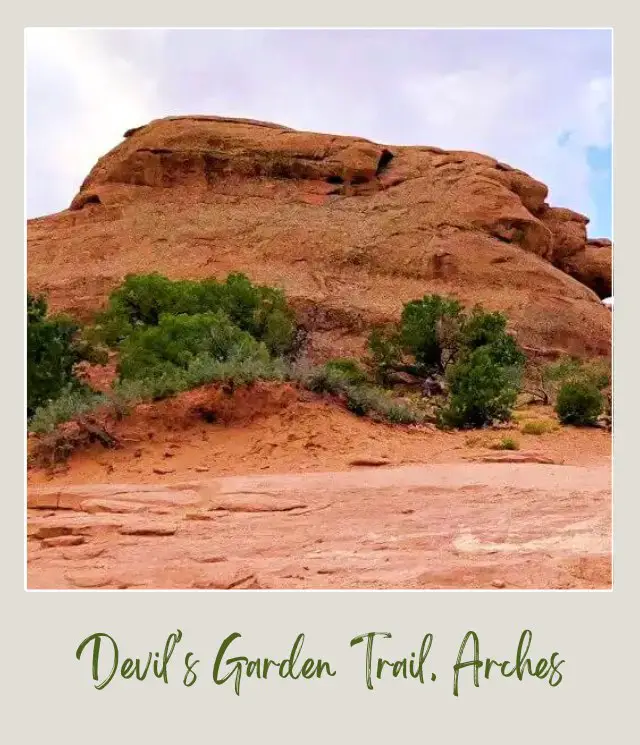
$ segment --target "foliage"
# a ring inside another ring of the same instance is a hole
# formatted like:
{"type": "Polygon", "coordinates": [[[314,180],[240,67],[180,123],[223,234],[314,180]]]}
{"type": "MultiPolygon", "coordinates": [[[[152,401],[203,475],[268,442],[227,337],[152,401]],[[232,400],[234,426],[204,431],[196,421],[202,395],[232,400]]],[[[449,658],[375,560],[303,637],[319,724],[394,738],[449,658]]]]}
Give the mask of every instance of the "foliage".
{"type": "Polygon", "coordinates": [[[117,381],[108,394],[97,393],[88,389],[69,388],[58,397],[36,411],[29,425],[29,431],[40,434],[52,432],[58,425],[95,411],[98,407],[107,409],[120,419],[131,407],[148,400],[157,400],[213,382],[247,385],[259,380],[285,380],[287,372],[283,361],[262,356],[246,357],[231,357],[223,362],[205,355],[192,358],[186,368],[170,367],[163,369],[151,368],[146,376],[117,381]]]}
{"type": "Polygon", "coordinates": [[[366,383],[368,379],[367,373],[360,365],[357,360],[349,359],[339,358],[328,361],[324,367],[329,370],[335,370],[336,372],[341,373],[345,380],[355,385],[366,383]]]}
{"type": "Polygon", "coordinates": [[[476,306],[468,317],[464,318],[460,332],[459,348],[472,351],[481,347],[487,348],[490,352],[492,358],[497,364],[507,367],[519,367],[524,364],[525,358],[514,337],[507,332],[507,318],[499,312],[490,313],[483,311],[482,307],[476,306]]]}
{"type": "Polygon", "coordinates": [[[42,297],[34,297],[28,293],[27,298],[27,419],[31,418],[37,410],[65,392],[80,390],[83,386],[74,373],[74,365],[90,356],[91,347],[78,339],[79,327],[73,320],[61,315],[48,315],[46,300],[42,297]]]}
{"type": "Polygon", "coordinates": [[[106,402],[122,414],[131,403],[160,398],[212,381],[223,381],[238,384],[249,383],[259,378],[282,379],[286,378],[286,365],[281,357],[292,351],[298,337],[293,316],[281,291],[272,288],[254,285],[242,274],[232,274],[223,282],[182,280],[174,281],[155,273],[146,275],[130,275],[111,294],[106,310],[99,315],[95,326],[84,329],[65,317],[47,318],[47,305],[43,298],[28,297],[28,418],[37,415],[31,429],[38,432],[49,432],[59,423],[84,413],[106,402]],[[74,376],[74,365],[83,360],[95,363],[106,363],[108,353],[97,344],[106,344],[118,350],[118,377],[113,393],[106,397],[96,394],[74,376]]]}
{"type": "Polygon", "coordinates": [[[545,370],[545,379],[552,383],[562,383],[580,380],[591,384],[600,390],[611,384],[611,372],[609,364],[603,360],[594,360],[586,362],[575,358],[563,357],[557,361],[548,365],[545,370]]]}
{"type": "Polygon", "coordinates": [[[487,346],[482,346],[467,354],[449,368],[447,378],[450,393],[447,405],[441,412],[441,421],[445,426],[464,427],[480,427],[488,425],[495,421],[509,421],[518,393],[518,381],[513,369],[502,366],[494,358],[491,348],[487,346]]]}
{"type": "Polygon", "coordinates": [[[238,273],[230,274],[224,282],[208,279],[200,281],[190,280],[171,280],[157,273],[145,275],[129,275],[118,288],[111,293],[107,309],[98,317],[95,332],[109,346],[115,347],[141,328],[159,326],[162,316],[199,315],[222,312],[237,326],[265,344],[271,353],[278,355],[287,353],[293,344],[296,331],[293,314],[288,307],[283,293],[276,289],[252,284],[246,276],[238,273]]]}
{"type": "Polygon", "coordinates": [[[44,296],[34,296],[27,292],[27,320],[28,324],[43,321],[47,314],[47,304],[44,296]]]}
{"type": "Polygon", "coordinates": [[[400,321],[400,339],[403,350],[413,356],[418,364],[424,366],[426,370],[444,372],[449,361],[454,356],[459,343],[462,307],[458,301],[436,295],[432,295],[405,304],[400,321]]]}
{"type": "Polygon", "coordinates": [[[282,360],[258,356],[251,357],[233,356],[225,361],[220,361],[208,355],[199,355],[192,358],[186,367],[152,368],[146,376],[118,381],[113,388],[114,394],[125,405],[132,405],[149,400],[157,400],[210,383],[231,383],[235,385],[247,385],[259,380],[286,380],[286,367],[282,360]]]}
{"type": "Polygon", "coordinates": [[[29,431],[40,434],[52,432],[58,425],[87,413],[108,402],[108,398],[103,394],[97,393],[85,387],[79,387],[71,384],[57,396],[44,405],[37,408],[28,424],[29,431]]]}
{"type": "Polygon", "coordinates": [[[291,372],[292,377],[296,380],[305,388],[313,392],[322,393],[340,394],[345,388],[351,384],[348,376],[344,372],[329,365],[323,365],[312,367],[294,367],[291,372]]]}
{"type": "Polygon", "coordinates": [[[389,373],[394,369],[399,366],[402,358],[402,353],[399,336],[396,330],[384,329],[374,329],[371,333],[368,340],[368,348],[371,353],[373,366],[377,380],[383,384],[387,382],[389,373]]]}
{"type": "Polygon", "coordinates": [[[329,393],[340,396],[344,399],[348,409],[359,416],[367,416],[392,422],[406,424],[423,422],[425,418],[424,414],[415,408],[393,399],[384,389],[365,383],[355,383],[349,373],[329,364],[309,369],[293,370],[292,375],[302,385],[309,390],[319,393],[329,393]]]}
{"type": "Polygon", "coordinates": [[[571,380],[562,384],[559,390],[555,409],[559,419],[564,424],[571,424],[581,426],[594,426],[604,407],[604,401],[602,393],[592,381],[578,380],[571,380]]]}
{"type": "Polygon", "coordinates": [[[468,314],[457,300],[436,295],[428,295],[419,300],[411,301],[404,306],[400,322],[395,329],[375,330],[369,338],[369,348],[372,354],[372,364],[379,382],[388,383],[394,371],[403,371],[423,377],[446,378],[453,387],[448,405],[442,413],[443,421],[456,422],[455,426],[483,426],[495,418],[504,419],[514,403],[513,392],[520,390],[520,380],[525,358],[514,337],[507,332],[507,318],[499,312],[487,312],[477,305],[468,314]],[[504,394],[500,395],[497,387],[505,384],[504,394]],[[472,399],[476,394],[479,398],[476,406],[472,406],[472,399]],[[480,349],[485,350],[481,356],[474,354],[480,349]]]}
{"type": "Polygon", "coordinates": [[[535,378],[532,393],[544,403],[555,403],[560,389],[565,383],[576,382],[581,382],[594,387],[601,391],[611,386],[611,370],[609,362],[605,360],[597,360],[585,361],[575,358],[564,356],[558,360],[540,367],[533,367],[529,372],[535,378]]]}
{"type": "Polygon", "coordinates": [[[191,315],[161,315],[157,325],[136,327],[120,344],[120,357],[118,372],[121,379],[139,379],[173,372],[174,368],[187,369],[195,357],[202,356],[221,362],[233,357],[260,356],[268,360],[269,353],[265,346],[260,344],[247,332],[243,331],[222,312],[206,313],[191,315]]]}
{"type": "Polygon", "coordinates": [[[375,330],[368,340],[377,380],[388,383],[393,371],[403,371],[423,377],[433,377],[437,383],[445,378],[449,386],[449,400],[440,413],[442,423],[449,426],[483,426],[497,420],[508,420],[521,384],[521,379],[525,358],[514,337],[507,332],[507,318],[499,312],[486,312],[478,305],[467,313],[457,300],[436,295],[429,295],[405,304],[400,321],[395,329],[375,330]]]}
{"type": "MultiPolygon", "coordinates": [[[[158,399],[214,381],[243,385],[259,379],[295,379],[311,390],[340,396],[353,413],[400,423],[425,422],[428,418],[425,407],[393,397],[392,392],[372,384],[366,371],[353,359],[334,359],[323,366],[303,371],[292,369],[290,363],[303,339],[281,291],[253,284],[242,274],[230,274],[223,283],[212,279],[173,281],[159,274],[129,275],[110,297],[107,306],[94,327],[79,334],[76,325],[58,318],[54,324],[69,359],[59,352],[61,371],[55,391],[42,401],[34,425],[37,431],[49,433],[55,424],[106,402],[122,415],[130,405],[143,401],[158,399]],[[118,379],[107,397],[83,389],[73,377],[73,365],[80,359],[99,359],[105,352],[95,347],[98,340],[118,349],[118,379]]],[[[524,357],[514,338],[507,331],[507,320],[501,313],[489,313],[476,306],[469,313],[454,299],[431,295],[405,304],[399,325],[374,330],[368,339],[377,383],[388,384],[394,371],[433,377],[439,392],[436,406],[442,399],[439,393],[448,393],[448,399],[440,412],[440,420],[445,426],[478,427],[509,419],[519,389],[524,357]]],[[[29,298],[28,310],[29,324],[40,327],[47,324],[45,301],[29,298]]]]}

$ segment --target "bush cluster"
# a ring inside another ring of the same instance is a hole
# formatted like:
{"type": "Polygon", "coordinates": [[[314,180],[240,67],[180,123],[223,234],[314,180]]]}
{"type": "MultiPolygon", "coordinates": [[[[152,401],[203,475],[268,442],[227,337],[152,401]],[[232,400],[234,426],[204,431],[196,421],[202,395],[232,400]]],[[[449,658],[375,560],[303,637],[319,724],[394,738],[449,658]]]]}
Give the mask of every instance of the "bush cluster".
{"type": "MultiPolygon", "coordinates": [[[[281,290],[252,284],[243,274],[230,274],[224,282],[213,280],[171,280],[159,274],[130,275],[110,295],[106,309],[97,317],[95,325],[83,330],[66,316],[48,316],[45,300],[27,296],[28,343],[27,358],[28,391],[27,414],[31,431],[50,432],[60,423],[108,403],[121,411],[138,402],[163,398],[213,381],[244,385],[259,379],[281,380],[292,379],[311,390],[340,396],[353,413],[399,423],[439,422],[444,427],[477,428],[510,419],[521,385],[525,359],[502,314],[475,307],[468,311],[456,300],[432,294],[405,304],[398,324],[373,331],[369,338],[370,362],[368,370],[352,359],[334,359],[319,367],[302,369],[291,363],[304,339],[281,290]],[[118,353],[117,379],[109,395],[92,391],[77,378],[74,367],[82,360],[101,361],[100,343],[118,353]],[[426,383],[422,394],[431,397],[430,408],[399,399],[391,389],[394,373],[407,373],[426,383]]],[[[611,384],[608,369],[563,358],[543,370],[543,391],[552,390],[559,421],[572,424],[595,424],[606,402],[601,391],[611,384]]]]}
{"type": "Polygon", "coordinates": [[[381,382],[388,382],[392,372],[402,371],[423,377],[434,376],[442,378],[448,388],[448,399],[441,408],[439,418],[444,426],[467,427],[481,427],[496,421],[509,420],[520,386],[520,380],[525,358],[514,337],[507,332],[507,320],[504,314],[487,312],[477,306],[467,313],[458,301],[436,295],[431,295],[408,303],[404,307],[399,324],[395,327],[374,331],[369,338],[369,347],[376,378],[381,382]]]}
{"type": "Polygon", "coordinates": [[[294,368],[291,376],[307,389],[317,393],[328,393],[342,397],[348,409],[359,416],[369,416],[375,419],[381,419],[400,424],[415,424],[423,422],[425,418],[423,413],[417,409],[394,399],[388,391],[367,382],[366,373],[357,364],[350,361],[348,366],[337,360],[329,362],[322,366],[299,370],[294,368]]]}
{"type": "Polygon", "coordinates": [[[31,420],[38,409],[64,394],[72,393],[79,395],[85,388],[76,375],[74,369],[77,363],[91,358],[91,348],[79,337],[80,327],[68,317],[60,315],[49,315],[46,300],[42,297],[37,297],[27,294],[27,419],[31,420]]]}
{"type": "Polygon", "coordinates": [[[519,368],[499,362],[493,355],[490,347],[480,347],[464,354],[447,370],[447,379],[449,386],[449,400],[441,412],[441,420],[444,425],[455,427],[482,427],[497,421],[509,421],[519,390],[519,368]]]}
{"type": "Polygon", "coordinates": [[[223,282],[212,280],[197,281],[185,280],[173,281],[156,274],[127,277],[121,286],[112,293],[106,310],[99,318],[94,332],[118,350],[118,389],[141,399],[159,399],[209,382],[224,381],[248,383],[258,379],[278,379],[284,377],[284,357],[291,351],[297,333],[294,318],[281,292],[271,288],[253,285],[244,275],[232,274],[223,282]]]}
{"type": "Polygon", "coordinates": [[[63,317],[47,318],[44,299],[28,298],[28,415],[31,431],[49,432],[59,423],[105,403],[125,406],[138,401],[162,398],[210,382],[218,381],[245,384],[258,379],[283,379],[286,375],[285,357],[293,350],[297,338],[294,318],[281,292],[272,288],[254,285],[242,274],[232,274],[224,281],[173,281],[158,274],[129,276],[110,295],[106,310],[97,317],[95,324],[80,333],[79,325],[63,317]],[[75,365],[81,360],[100,361],[96,352],[97,344],[105,344],[118,352],[117,380],[110,396],[98,394],[79,381],[74,372],[75,365]]]}
{"type": "Polygon", "coordinates": [[[129,275],[110,296],[107,308],[97,319],[95,334],[111,347],[116,347],[137,331],[160,325],[163,317],[198,316],[209,315],[226,316],[232,324],[265,344],[272,355],[286,355],[294,343],[296,328],[293,314],[288,307],[283,293],[277,289],[252,284],[246,276],[238,273],[230,274],[223,283],[214,279],[196,280],[171,280],[159,274],[153,273],[146,275],[129,275]]]}
{"type": "Polygon", "coordinates": [[[555,408],[559,419],[562,423],[580,426],[592,426],[596,424],[599,417],[602,413],[604,405],[602,392],[592,383],[576,380],[566,382],[560,387],[555,408]]]}
{"type": "Polygon", "coordinates": [[[544,389],[550,399],[555,401],[555,410],[561,423],[579,426],[594,426],[606,408],[610,416],[610,397],[602,393],[611,387],[611,371],[607,362],[585,362],[572,358],[562,358],[556,362],[546,366],[543,372],[542,379],[544,389]]]}

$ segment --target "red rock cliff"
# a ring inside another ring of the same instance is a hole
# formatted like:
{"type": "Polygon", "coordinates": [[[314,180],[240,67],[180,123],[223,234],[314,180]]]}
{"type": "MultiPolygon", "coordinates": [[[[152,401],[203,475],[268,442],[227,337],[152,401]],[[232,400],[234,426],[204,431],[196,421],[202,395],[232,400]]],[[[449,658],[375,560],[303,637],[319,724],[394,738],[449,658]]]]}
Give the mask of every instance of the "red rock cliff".
{"type": "Polygon", "coordinates": [[[312,352],[319,357],[358,353],[367,330],[374,324],[398,318],[403,302],[430,293],[451,294],[467,304],[477,303],[506,312],[524,347],[545,352],[562,351],[581,355],[610,353],[611,316],[598,299],[611,293],[611,247],[586,239],[587,218],[569,210],[548,206],[546,186],[522,172],[483,155],[424,147],[383,146],[361,139],[295,131],[278,125],[247,120],[189,116],[158,120],[125,133],[124,141],[97,162],[67,211],[28,222],[28,279],[30,290],[47,292],[53,307],[84,314],[100,306],[107,294],[127,273],[158,271],[173,277],[225,276],[229,271],[243,271],[254,281],[282,286],[292,300],[302,321],[311,332],[312,352]]]}

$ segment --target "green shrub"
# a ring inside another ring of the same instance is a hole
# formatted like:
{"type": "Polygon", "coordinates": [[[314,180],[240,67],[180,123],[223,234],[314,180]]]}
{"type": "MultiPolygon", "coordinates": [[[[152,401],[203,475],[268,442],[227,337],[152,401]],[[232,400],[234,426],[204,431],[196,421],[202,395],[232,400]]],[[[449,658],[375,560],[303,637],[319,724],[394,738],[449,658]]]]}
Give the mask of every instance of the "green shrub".
{"type": "Polygon", "coordinates": [[[458,301],[436,295],[432,295],[405,304],[400,321],[400,339],[403,350],[413,356],[418,364],[423,366],[428,370],[444,371],[448,360],[454,355],[459,343],[459,332],[462,321],[462,307],[458,301]]]}
{"type": "Polygon", "coordinates": [[[373,418],[400,424],[410,424],[424,422],[424,416],[418,410],[393,400],[385,390],[369,385],[347,385],[342,392],[345,397],[347,409],[360,416],[369,416],[373,418]]]}
{"type": "Polygon", "coordinates": [[[505,335],[507,319],[504,315],[498,312],[487,312],[483,310],[481,306],[475,306],[471,311],[469,315],[464,318],[461,327],[460,333],[462,345],[471,350],[484,346],[490,345],[498,341],[505,335]]]}
{"type": "Polygon", "coordinates": [[[348,410],[360,416],[368,416],[392,422],[405,424],[422,422],[426,418],[418,409],[394,400],[385,390],[364,382],[358,383],[353,381],[349,365],[346,371],[328,363],[322,366],[299,370],[295,369],[291,372],[293,378],[297,380],[302,386],[316,393],[328,393],[340,396],[344,399],[348,410]]]}
{"type": "Polygon", "coordinates": [[[402,357],[402,353],[399,336],[396,330],[384,329],[373,329],[368,340],[368,348],[372,356],[372,364],[375,371],[376,379],[383,384],[387,382],[389,373],[400,364],[402,357]]]}
{"type": "Polygon", "coordinates": [[[337,394],[341,393],[350,382],[348,377],[340,370],[324,365],[301,370],[293,369],[292,375],[302,386],[313,392],[337,394]]]}
{"type": "Polygon", "coordinates": [[[28,428],[30,432],[39,433],[50,433],[60,424],[87,413],[99,406],[108,403],[108,398],[103,394],[97,393],[86,388],[81,388],[71,385],[48,403],[36,409],[29,423],[28,428]]]}
{"type": "Polygon", "coordinates": [[[283,293],[277,289],[254,285],[243,274],[231,273],[223,283],[210,278],[202,281],[186,280],[171,280],[156,273],[145,275],[129,275],[118,288],[111,293],[107,309],[97,318],[96,335],[111,347],[116,346],[141,327],[159,326],[162,316],[199,315],[222,312],[238,327],[265,343],[272,353],[278,355],[286,353],[292,345],[296,330],[293,314],[288,307],[283,293]]]}
{"type": "Polygon", "coordinates": [[[340,358],[328,361],[325,365],[326,369],[339,373],[347,381],[355,385],[366,383],[368,379],[367,374],[356,360],[340,358]]]}
{"type": "Polygon", "coordinates": [[[345,395],[347,409],[359,416],[365,416],[382,408],[381,403],[384,394],[380,392],[372,387],[347,385],[341,392],[345,395]]]}
{"type": "Polygon", "coordinates": [[[493,360],[498,364],[505,367],[520,367],[525,363],[525,357],[514,337],[507,332],[507,318],[500,312],[486,312],[479,306],[475,306],[469,315],[464,318],[461,325],[459,341],[459,349],[470,351],[483,347],[488,349],[493,360]]]}
{"type": "Polygon", "coordinates": [[[493,421],[508,419],[520,389],[525,357],[516,340],[507,330],[507,319],[502,313],[485,311],[478,305],[468,314],[457,300],[431,295],[405,304],[400,322],[395,329],[375,330],[368,340],[377,380],[388,384],[393,371],[402,371],[423,377],[435,375],[436,379],[444,375],[449,383],[449,398],[446,406],[440,413],[441,422],[447,426],[483,426],[493,421]]]}
{"type": "Polygon", "coordinates": [[[111,295],[106,310],[98,317],[96,325],[79,335],[77,326],[63,319],[47,322],[45,301],[29,297],[27,312],[29,321],[29,415],[38,408],[38,417],[34,426],[36,431],[50,431],[52,426],[107,402],[122,416],[132,404],[166,397],[211,382],[228,382],[241,385],[260,379],[286,379],[287,367],[281,358],[293,345],[296,328],[283,294],[279,290],[254,285],[242,274],[230,274],[225,282],[180,280],[172,281],[158,274],[128,276],[111,295]],[[119,348],[118,379],[110,396],[103,397],[91,392],[73,377],[73,365],[81,359],[105,361],[105,351],[94,347],[97,340],[119,348]],[[47,404],[53,397],[61,394],[61,400],[47,404]]]}
{"type": "Polygon", "coordinates": [[[263,354],[249,355],[245,356],[241,354],[237,356],[232,356],[224,362],[217,362],[205,357],[198,357],[190,365],[187,371],[191,387],[213,382],[228,382],[237,385],[247,385],[259,380],[284,381],[287,377],[287,368],[285,363],[279,358],[272,359],[263,354]]]}
{"type": "Polygon", "coordinates": [[[120,359],[117,371],[122,379],[136,379],[175,373],[174,368],[186,370],[196,357],[203,356],[222,362],[233,356],[238,357],[258,356],[269,357],[268,349],[257,342],[249,333],[240,329],[222,311],[192,315],[162,315],[157,325],[137,327],[120,345],[120,359]]]}
{"type": "Polygon", "coordinates": [[[425,417],[420,411],[401,403],[387,402],[381,407],[381,413],[385,419],[392,423],[401,424],[419,424],[425,422],[425,417]]]}
{"type": "Polygon", "coordinates": [[[566,383],[582,383],[601,391],[611,385],[611,371],[610,364],[604,360],[585,361],[569,357],[563,357],[558,360],[543,367],[540,376],[540,385],[548,401],[556,401],[561,387],[566,383]]]}
{"type": "Polygon", "coordinates": [[[264,348],[260,349],[255,355],[236,354],[223,361],[206,354],[195,355],[184,368],[173,366],[150,368],[145,375],[137,378],[128,378],[117,381],[113,389],[115,396],[126,405],[133,405],[148,400],[158,400],[203,385],[217,382],[238,385],[247,385],[259,380],[285,380],[287,376],[286,364],[280,359],[273,359],[264,354],[264,348]]]}
{"type": "Polygon", "coordinates": [[[130,275],[111,293],[106,311],[99,315],[91,336],[119,349],[117,395],[127,400],[159,399],[212,381],[251,382],[260,378],[285,378],[285,366],[280,357],[292,353],[297,339],[297,330],[283,293],[277,289],[254,285],[243,274],[231,273],[223,283],[210,278],[202,281],[172,280],[156,273],[145,275],[130,275]]]}
{"type": "Polygon", "coordinates": [[[489,347],[479,347],[452,365],[447,372],[447,381],[449,385],[449,400],[447,406],[441,412],[442,423],[447,426],[462,427],[481,427],[496,421],[508,421],[516,401],[518,390],[517,370],[503,367],[495,361],[489,347]]]}
{"type": "Polygon", "coordinates": [[[157,325],[163,313],[197,312],[197,307],[191,308],[187,307],[188,299],[186,289],[183,283],[184,293],[178,293],[176,285],[167,278],[157,273],[145,275],[128,275],[121,285],[111,293],[107,313],[115,317],[121,318],[133,327],[140,325],[157,325]],[[175,307],[181,300],[185,303],[182,308],[175,307]]]}
{"type": "Polygon", "coordinates": [[[513,374],[521,372],[525,358],[514,337],[507,332],[507,318],[499,312],[486,312],[478,305],[467,315],[458,300],[432,295],[405,304],[400,322],[395,329],[375,330],[369,338],[369,348],[372,354],[372,363],[379,381],[387,384],[393,371],[404,371],[420,377],[444,375],[451,364],[458,362],[480,348],[486,349],[491,359],[499,366],[510,369],[513,374]]]}
{"type": "Polygon", "coordinates": [[[69,318],[59,315],[47,316],[47,302],[42,297],[36,298],[28,294],[27,299],[27,419],[31,418],[39,408],[45,406],[64,392],[83,388],[82,384],[73,373],[75,365],[86,358],[90,350],[87,346],[79,343],[78,338],[79,326],[69,318]]]}
{"type": "MultiPolygon", "coordinates": [[[[263,320],[260,320],[259,326],[254,330],[253,335],[264,343],[271,353],[275,356],[283,356],[292,353],[296,336],[296,329],[292,314],[288,311],[276,308],[264,314],[263,320]]],[[[262,318],[262,314],[258,314],[258,319],[262,318]]]]}
{"type": "Polygon", "coordinates": [[[564,424],[571,424],[581,426],[593,426],[604,409],[604,402],[602,394],[594,383],[580,380],[573,380],[562,384],[559,390],[555,409],[559,419],[564,424]]]}

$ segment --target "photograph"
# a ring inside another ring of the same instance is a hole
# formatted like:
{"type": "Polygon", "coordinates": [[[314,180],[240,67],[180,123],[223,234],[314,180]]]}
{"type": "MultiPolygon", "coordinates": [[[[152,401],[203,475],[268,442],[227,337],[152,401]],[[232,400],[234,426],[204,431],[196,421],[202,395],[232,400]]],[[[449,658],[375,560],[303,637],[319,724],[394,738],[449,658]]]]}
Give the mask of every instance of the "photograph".
{"type": "Polygon", "coordinates": [[[41,28],[25,30],[26,433],[25,585],[30,590],[612,590],[612,199],[613,39],[608,28],[41,28]]]}

